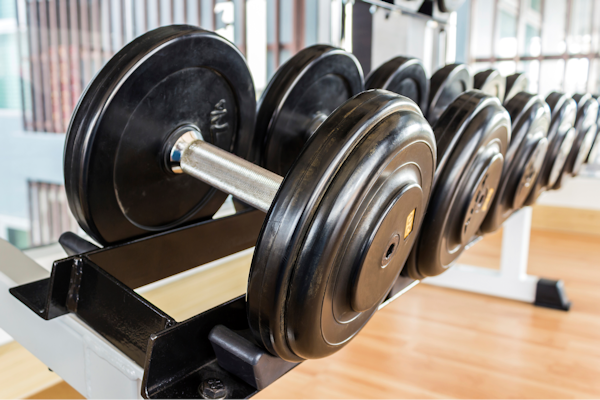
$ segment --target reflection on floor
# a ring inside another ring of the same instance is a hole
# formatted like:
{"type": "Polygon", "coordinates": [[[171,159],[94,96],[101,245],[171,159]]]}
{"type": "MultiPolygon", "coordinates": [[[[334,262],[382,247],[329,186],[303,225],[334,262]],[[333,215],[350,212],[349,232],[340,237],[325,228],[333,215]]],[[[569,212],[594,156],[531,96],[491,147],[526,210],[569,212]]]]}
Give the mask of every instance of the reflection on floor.
{"type": "MultiPolygon", "coordinates": [[[[258,398],[477,398],[567,398],[600,397],[600,246],[600,236],[556,232],[536,229],[532,233],[529,265],[531,274],[565,281],[567,293],[573,304],[570,312],[555,311],[517,302],[424,285],[419,285],[374,316],[362,332],[340,352],[328,358],[304,363],[259,394],[258,398]]],[[[8,376],[4,371],[17,369],[23,373],[25,365],[41,368],[41,363],[15,343],[9,364],[0,348],[0,397],[31,396],[34,382],[24,385],[19,382],[27,378],[16,373],[8,376]]],[[[497,268],[501,235],[496,233],[479,243],[462,256],[461,263],[497,268]]],[[[48,371],[46,376],[54,376],[54,387],[47,381],[39,386],[35,398],[75,398],[78,394],[48,371]]]]}

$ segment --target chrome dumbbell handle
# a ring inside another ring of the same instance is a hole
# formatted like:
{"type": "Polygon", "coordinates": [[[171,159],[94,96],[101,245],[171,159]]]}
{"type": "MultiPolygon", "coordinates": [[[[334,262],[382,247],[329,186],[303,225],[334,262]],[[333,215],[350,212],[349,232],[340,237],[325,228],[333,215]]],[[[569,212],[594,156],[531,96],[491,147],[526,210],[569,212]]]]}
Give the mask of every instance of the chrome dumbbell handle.
{"type": "Polygon", "coordinates": [[[202,140],[198,132],[191,130],[182,135],[175,143],[169,154],[171,170],[176,173],[186,173],[264,212],[268,211],[281,184],[283,177],[209,143],[202,140]]]}

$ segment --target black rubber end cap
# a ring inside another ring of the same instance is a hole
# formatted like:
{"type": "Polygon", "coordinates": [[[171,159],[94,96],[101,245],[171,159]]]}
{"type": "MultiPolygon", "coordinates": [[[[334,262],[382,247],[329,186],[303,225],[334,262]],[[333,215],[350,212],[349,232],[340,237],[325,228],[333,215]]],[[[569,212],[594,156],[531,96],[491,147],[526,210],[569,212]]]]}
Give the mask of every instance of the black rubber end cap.
{"type": "Polygon", "coordinates": [[[538,306],[566,311],[569,311],[571,304],[566,295],[563,281],[557,280],[559,281],[541,278],[537,282],[536,295],[534,305],[538,306]]]}

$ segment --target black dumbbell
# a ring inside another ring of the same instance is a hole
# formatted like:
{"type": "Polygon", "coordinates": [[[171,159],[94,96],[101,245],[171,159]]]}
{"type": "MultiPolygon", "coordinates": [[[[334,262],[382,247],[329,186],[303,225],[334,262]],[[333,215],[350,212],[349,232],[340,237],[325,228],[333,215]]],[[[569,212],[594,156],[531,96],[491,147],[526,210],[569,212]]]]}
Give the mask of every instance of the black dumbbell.
{"type": "Polygon", "coordinates": [[[515,95],[504,104],[511,117],[512,125],[512,135],[503,170],[501,184],[491,205],[490,210],[481,226],[481,230],[483,234],[492,232],[498,229],[507,218],[524,205],[540,172],[548,147],[547,135],[551,120],[550,109],[544,100],[539,96],[524,92],[520,92],[515,95]]]}
{"type": "MultiPolygon", "coordinates": [[[[450,102],[433,127],[438,147],[438,162],[430,201],[421,232],[402,274],[417,279],[440,274],[445,271],[470,243],[477,238],[479,227],[485,216],[500,182],[504,159],[510,139],[510,118],[498,99],[478,91],[466,91],[450,102]]],[[[423,96],[428,86],[423,65],[416,59],[397,57],[373,71],[367,79],[367,88],[380,87],[421,100],[423,109],[427,109],[427,96],[423,96]]],[[[437,90],[457,91],[465,77],[466,68],[457,65],[447,67],[438,76],[437,90]],[[442,74],[455,83],[444,83],[441,78],[442,74]]],[[[437,98],[445,99],[453,94],[440,93],[437,98]]]]}
{"type": "MultiPolygon", "coordinates": [[[[573,98],[577,104],[577,116],[575,122],[575,139],[571,150],[565,163],[565,173],[570,176],[577,176],[581,170],[582,167],[588,158],[596,136],[598,128],[597,124],[599,108],[599,102],[589,94],[575,94],[573,98]]],[[[556,188],[560,188],[565,179],[559,179],[556,184],[556,188]]]]}
{"type": "Polygon", "coordinates": [[[433,128],[438,146],[438,166],[435,175],[431,197],[419,237],[402,273],[414,279],[437,275],[447,270],[459,256],[479,235],[480,226],[484,220],[501,183],[501,175],[511,136],[510,117],[497,98],[485,94],[479,91],[467,91],[454,100],[439,118],[433,128]]]}
{"type": "Polygon", "coordinates": [[[506,78],[503,77],[497,69],[492,68],[487,70],[479,72],[474,76],[474,88],[480,90],[489,95],[497,97],[502,103],[504,100],[506,88],[506,78]]]}
{"type": "Polygon", "coordinates": [[[188,25],[161,27],[139,37],[117,53],[91,82],[79,102],[69,127],[65,155],[65,172],[70,205],[82,227],[99,242],[106,243],[180,224],[196,216],[209,202],[223,201],[226,192],[267,213],[255,250],[248,283],[247,301],[248,319],[256,340],[275,355],[290,361],[323,357],[340,349],[362,328],[383,301],[409,254],[423,219],[437,160],[435,138],[416,103],[386,91],[362,92],[342,104],[319,125],[284,178],[239,156],[254,159],[267,133],[253,131],[256,112],[253,81],[243,57],[233,44],[214,33],[188,25]]]}
{"type": "Polygon", "coordinates": [[[548,131],[548,150],[540,171],[537,178],[533,183],[531,192],[524,204],[532,206],[543,191],[553,189],[557,181],[561,179],[564,172],[564,167],[567,157],[571,150],[575,137],[575,129],[573,128],[577,112],[577,106],[574,100],[564,94],[556,92],[552,92],[547,96],[546,101],[550,108],[551,112],[551,122],[548,131]]]}

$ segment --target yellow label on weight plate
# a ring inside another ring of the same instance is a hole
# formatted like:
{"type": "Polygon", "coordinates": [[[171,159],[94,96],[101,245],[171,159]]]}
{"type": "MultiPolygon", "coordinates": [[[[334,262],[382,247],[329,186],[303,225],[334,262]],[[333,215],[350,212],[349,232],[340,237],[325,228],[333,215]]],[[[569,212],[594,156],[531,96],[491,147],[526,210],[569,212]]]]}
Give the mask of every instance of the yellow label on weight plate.
{"type": "Polygon", "coordinates": [[[414,220],[416,209],[413,209],[408,215],[406,221],[404,236],[404,239],[406,239],[412,231],[413,230],[414,220]]]}
{"type": "Polygon", "coordinates": [[[485,201],[482,208],[482,211],[486,211],[489,205],[489,203],[492,197],[494,192],[494,188],[489,188],[488,191],[485,201]]]}

